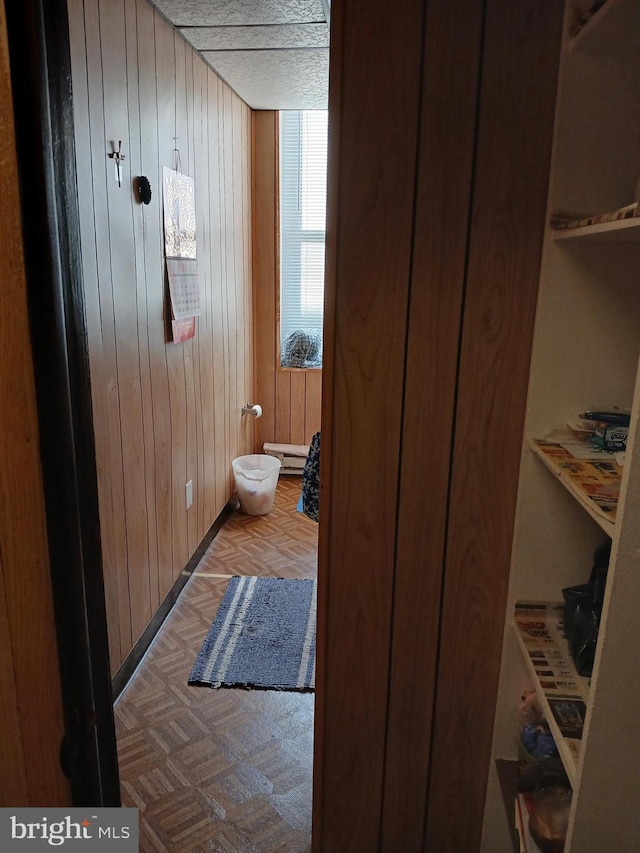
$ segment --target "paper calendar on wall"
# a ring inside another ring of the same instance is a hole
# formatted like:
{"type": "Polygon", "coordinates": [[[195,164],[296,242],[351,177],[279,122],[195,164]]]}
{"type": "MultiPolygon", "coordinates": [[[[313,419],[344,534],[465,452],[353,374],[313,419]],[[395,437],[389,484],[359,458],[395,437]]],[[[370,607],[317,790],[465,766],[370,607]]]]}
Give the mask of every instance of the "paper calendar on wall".
{"type": "Polygon", "coordinates": [[[195,336],[195,319],[200,313],[198,274],[196,255],[195,204],[194,182],[192,178],[165,167],[163,171],[163,197],[165,240],[165,249],[171,310],[172,339],[175,344],[195,336]]]}

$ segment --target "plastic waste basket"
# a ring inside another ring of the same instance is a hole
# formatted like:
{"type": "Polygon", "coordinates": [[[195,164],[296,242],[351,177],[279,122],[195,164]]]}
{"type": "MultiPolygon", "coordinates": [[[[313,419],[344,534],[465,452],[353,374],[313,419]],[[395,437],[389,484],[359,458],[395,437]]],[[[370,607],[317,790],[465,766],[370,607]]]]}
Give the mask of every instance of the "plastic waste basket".
{"type": "Polygon", "coordinates": [[[232,461],[232,465],[241,511],[249,515],[263,515],[268,513],[272,510],[281,464],[280,459],[264,454],[254,454],[236,458],[232,461]]]}

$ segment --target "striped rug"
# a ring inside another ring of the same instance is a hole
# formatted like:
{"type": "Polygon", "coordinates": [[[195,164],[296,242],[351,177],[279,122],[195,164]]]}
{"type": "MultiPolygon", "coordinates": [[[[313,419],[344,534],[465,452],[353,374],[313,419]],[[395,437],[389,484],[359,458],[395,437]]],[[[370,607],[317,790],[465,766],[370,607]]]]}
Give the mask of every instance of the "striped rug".
{"type": "Polygon", "coordinates": [[[316,580],[258,577],[232,577],[212,626],[199,653],[189,679],[188,684],[213,687],[236,687],[299,691],[313,691],[315,683],[316,606],[317,586],[316,580]]]}

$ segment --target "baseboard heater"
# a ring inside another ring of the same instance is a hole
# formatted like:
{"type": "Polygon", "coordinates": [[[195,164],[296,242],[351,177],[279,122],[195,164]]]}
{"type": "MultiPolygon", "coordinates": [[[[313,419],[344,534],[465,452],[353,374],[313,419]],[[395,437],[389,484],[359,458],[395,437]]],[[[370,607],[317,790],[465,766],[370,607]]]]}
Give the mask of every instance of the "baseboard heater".
{"type": "Polygon", "coordinates": [[[284,474],[296,474],[301,475],[309,452],[309,445],[301,445],[270,443],[264,443],[263,448],[264,453],[275,457],[279,459],[281,463],[281,467],[280,472],[284,474]]]}

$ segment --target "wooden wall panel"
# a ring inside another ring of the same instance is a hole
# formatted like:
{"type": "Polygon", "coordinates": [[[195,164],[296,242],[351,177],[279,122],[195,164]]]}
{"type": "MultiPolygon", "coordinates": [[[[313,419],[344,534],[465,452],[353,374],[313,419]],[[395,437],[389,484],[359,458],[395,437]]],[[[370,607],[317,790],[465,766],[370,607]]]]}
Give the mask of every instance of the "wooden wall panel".
{"type": "Polygon", "coordinates": [[[302,444],[304,436],[305,428],[306,396],[306,373],[295,371],[289,372],[290,382],[290,443],[297,444],[302,444]]]}
{"type": "Polygon", "coordinates": [[[2,453],[0,457],[0,680],[0,806],[64,806],[70,803],[69,791],[57,758],[63,734],[63,722],[43,493],[39,454],[39,439],[27,304],[9,62],[4,3],[0,3],[0,131],[4,143],[0,156],[4,187],[0,197],[0,251],[2,255],[2,311],[0,315],[0,404],[2,411],[2,453]]]}
{"type": "Polygon", "coordinates": [[[322,371],[307,371],[306,376],[305,416],[304,431],[304,444],[309,443],[314,433],[320,429],[321,421],[322,376],[322,371]]]}
{"type": "Polygon", "coordinates": [[[323,418],[329,426],[329,443],[323,443],[320,522],[317,729],[314,849],[327,852],[380,850],[394,581],[406,331],[411,263],[420,92],[424,3],[420,0],[404,0],[393,5],[393,27],[386,2],[369,2],[364,15],[359,3],[332,3],[332,37],[330,111],[339,124],[330,134],[330,174],[327,286],[331,292],[325,327],[329,385],[323,401],[323,418]],[[366,42],[367,50],[354,49],[366,42]]]}
{"type": "Polygon", "coordinates": [[[279,276],[278,249],[278,188],[279,184],[278,161],[278,113],[274,111],[254,111],[252,117],[252,147],[254,212],[252,237],[253,245],[254,321],[255,401],[263,407],[263,417],[256,421],[255,440],[255,452],[261,452],[264,442],[308,444],[312,436],[320,427],[322,370],[283,370],[279,368],[278,325],[278,298],[279,276]]]}
{"type": "MultiPolygon", "coordinates": [[[[124,505],[124,483],[120,426],[120,396],[117,373],[114,303],[112,291],[107,192],[107,149],[103,94],[102,49],[99,37],[99,10],[97,4],[88,4],[85,11],[87,28],[72,28],[69,34],[83,37],[84,55],[98,59],[90,66],[87,62],[87,98],[84,109],[90,135],[88,149],[85,139],[77,139],[78,151],[83,141],[92,161],[86,166],[86,158],[78,157],[78,169],[90,169],[92,194],[84,198],[85,206],[91,198],[93,209],[89,211],[81,207],[81,223],[92,222],[93,228],[83,230],[83,268],[87,306],[88,337],[91,341],[92,385],[102,390],[94,398],[94,422],[105,425],[96,435],[96,442],[106,450],[96,461],[102,521],[102,540],[107,608],[115,601],[116,609],[108,611],[110,646],[113,650],[114,620],[117,624],[119,644],[116,660],[121,660],[132,645],[131,619],[129,605],[128,569],[126,530],[114,522],[124,505]],[[95,246],[95,258],[90,252],[95,246]],[[95,306],[95,314],[89,306],[95,306]]],[[[69,6],[70,19],[77,8],[82,13],[81,3],[74,3],[69,6]]],[[[72,45],[72,61],[79,56],[72,45]]]]}
{"type": "Polygon", "coordinates": [[[448,501],[449,476],[462,305],[465,284],[467,237],[469,225],[483,18],[482,5],[475,0],[453,3],[448,0],[429,0],[426,17],[419,160],[416,193],[414,246],[408,326],[396,567],[386,761],[382,850],[422,851],[427,798],[431,744],[431,712],[435,690],[439,619],[448,501]]]}
{"type": "MultiPolygon", "coordinates": [[[[156,510],[155,503],[146,502],[146,494],[155,488],[155,460],[150,450],[155,444],[153,421],[151,416],[153,396],[150,363],[149,329],[146,294],[147,286],[144,252],[144,232],[142,218],[134,216],[135,204],[132,196],[129,201],[130,217],[133,235],[133,252],[136,284],[135,299],[137,331],[139,383],[142,432],[142,457],[139,462],[143,479],[138,485],[146,510],[146,524],[143,513],[139,514],[141,554],[151,569],[148,574],[136,579],[140,587],[138,592],[142,605],[132,628],[134,633],[146,624],[159,604],[158,575],[158,551],[156,510]]],[[[127,99],[135,107],[128,111],[129,121],[128,145],[130,153],[129,174],[144,174],[143,163],[143,139],[141,125],[142,117],[140,108],[135,108],[140,88],[138,69],[141,60],[140,49],[140,38],[127,40],[127,99]]],[[[125,6],[125,32],[138,34],[138,10],[135,3],[125,6]]]]}
{"type": "Polygon", "coordinates": [[[562,6],[532,0],[447,3],[443,0],[396,4],[390,29],[384,2],[368,2],[366,17],[348,0],[332,3],[331,111],[326,325],[319,556],[314,849],[328,852],[353,850],[478,851],[491,743],[531,338],[545,213],[562,6]]]}
{"type": "Polygon", "coordinates": [[[112,671],[120,665],[233,491],[231,458],[253,449],[253,426],[241,423],[240,402],[251,397],[252,383],[250,241],[250,175],[244,142],[249,109],[203,62],[146,0],[70,0],[69,9],[75,101],[78,169],[86,191],[80,193],[83,256],[96,440],[100,509],[112,671]],[[162,167],[177,167],[195,179],[199,274],[202,308],[195,339],[181,344],[169,344],[162,216],[162,167]],[[152,185],[151,205],[139,205],[132,194],[132,178],[146,174],[152,185]],[[114,166],[107,154],[120,139],[126,156],[122,187],[114,181],[114,166]],[[193,507],[186,511],[185,485],[193,480],[193,507]]]}
{"type": "MultiPolygon", "coordinates": [[[[163,278],[162,245],[162,212],[160,188],[161,174],[159,152],[159,117],[157,103],[157,47],[155,35],[155,15],[149,3],[136,3],[138,64],[137,71],[140,138],[140,173],[147,176],[156,188],[149,205],[140,209],[142,215],[135,218],[141,224],[142,238],[136,253],[142,252],[144,268],[145,290],[140,295],[140,308],[147,316],[146,345],[147,362],[143,376],[148,373],[151,399],[145,410],[145,424],[151,424],[152,444],[145,443],[146,467],[149,472],[146,494],[156,499],[147,502],[149,538],[156,541],[156,547],[150,546],[150,552],[157,551],[157,564],[150,563],[150,582],[152,613],[157,609],[169,581],[172,555],[171,506],[170,500],[171,458],[168,450],[171,442],[171,425],[164,322],[164,290],[158,284],[163,278]]],[[[94,393],[94,407],[97,401],[94,393]]]]}
{"type": "MultiPolygon", "coordinates": [[[[225,326],[223,294],[224,282],[223,208],[222,203],[223,184],[222,180],[220,143],[215,148],[215,160],[210,163],[210,182],[209,186],[210,214],[210,232],[212,236],[212,255],[211,259],[212,279],[212,334],[213,364],[224,365],[224,338],[223,331],[225,326]]],[[[226,371],[222,369],[213,374],[214,394],[214,425],[215,445],[216,501],[219,502],[227,491],[226,468],[228,461],[225,427],[226,418],[225,389],[227,381],[226,371]]],[[[222,106],[221,101],[222,83],[213,72],[208,70],[209,101],[209,151],[220,137],[221,115],[222,106]]]]}
{"type": "MultiPolygon", "coordinates": [[[[134,642],[151,618],[148,573],[135,571],[133,567],[149,564],[146,516],[138,509],[145,505],[144,438],[140,377],[139,335],[136,299],[136,254],[134,242],[134,223],[129,164],[122,187],[114,180],[113,165],[109,159],[106,178],[106,234],[109,251],[109,292],[113,307],[113,344],[115,351],[119,410],[112,437],[120,449],[124,492],[124,505],[118,510],[126,515],[127,593],[125,604],[134,601],[136,606],[130,607],[131,637],[134,642]]],[[[102,64],[102,96],[105,107],[103,152],[111,150],[121,139],[131,158],[130,130],[136,130],[129,118],[128,100],[130,75],[125,52],[121,63],[110,60],[127,45],[124,4],[115,0],[100,4],[100,49],[105,60],[102,64]]]]}
{"type": "Polygon", "coordinates": [[[446,549],[432,761],[425,850],[472,851],[479,850],[497,690],[531,348],[545,218],[563,5],[537,0],[519,0],[515,3],[487,0],[473,204],[457,392],[457,404],[446,549]]]}
{"type": "MultiPolygon", "coordinates": [[[[194,61],[194,171],[199,189],[198,219],[197,223],[198,257],[202,259],[202,268],[201,315],[198,321],[198,332],[194,348],[195,372],[195,393],[199,403],[198,442],[207,447],[215,447],[213,381],[203,381],[201,366],[213,362],[212,271],[212,253],[209,212],[210,208],[210,173],[208,104],[208,68],[202,63],[194,61]]],[[[201,497],[196,507],[198,535],[201,539],[206,527],[205,506],[215,504],[216,498],[216,470],[215,451],[207,461],[201,453],[198,462],[198,478],[200,485],[199,493],[201,497]]]]}
{"type": "MultiPolygon", "coordinates": [[[[88,333],[94,342],[94,367],[92,371],[92,382],[99,387],[112,387],[109,378],[113,360],[109,337],[104,339],[102,333],[103,317],[108,317],[109,303],[101,307],[97,283],[99,265],[102,261],[104,246],[97,238],[97,229],[87,229],[83,237],[83,277],[85,288],[85,313],[88,333]]],[[[76,110],[75,134],[77,149],[92,150],[92,118],[94,128],[100,124],[101,115],[96,113],[97,102],[93,100],[94,110],[89,109],[89,84],[86,58],[87,50],[96,49],[88,39],[85,45],[85,27],[81,0],[69,0],[70,49],[74,71],[73,89],[76,105],[82,104],[85,108],[76,110]]],[[[120,633],[127,626],[118,619],[118,579],[115,572],[108,572],[104,577],[110,656],[111,661],[121,659],[120,633]]],[[[93,401],[95,439],[97,444],[106,446],[113,394],[104,394],[93,401]]],[[[93,201],[100,198],[105,180],[93,158],[82,157],[77,162],[78,186],[93,186],[93,201]]],[[[122,553],[119,531],[109,531],[107,536],[103,525],[102,538],[103,565],[117,565],[117,553],[122,553]]],[[[122,489],[117,467],[109,479],[102,482],[102,502],[112,502],[112,492],[122,489]]],[[[108,460],[97,460],[98,474],[108,468],[108,460]]]]}
{"type": "MultiPolygon", "coordinates": [[[[251,215],[252,205],[252,181],[244,181],[243,208],[242,216],[243,228],[243,247],[242,251],[243,265],[243,276],[252,278],[253,247],[252,243],[253,219],[251,215]]],[[[248,355],[245,359],[244,368],[245,372],[244,387],[251,390],[254,397],[256,384],[254,371],[255,353],[255,343],[254,339],[255,319],[253,308],[253,293],[245,289],[245,296],[243,310],[245,319],[244,330],[250,329],[251,333],[247,335],[248,355]]],[[[243,151],[242,168],[245,174],[252,174],[252,111],[247,105],[243,105],[242,112],[242,147],[243,151]]],[[[255,425],[251,423],[252,419],[245,417],[242,422],[244,431],[241,439],[243,446],[253,448],[251,436],[255,442],[255,425]]],[[[254,286],[252,280],[252,292],[254,286]]]]}
{"type": "Polygon", "coordinates": [[[275,288],[277,264],[277,234],[276,230],[277,182],[278,112],[272,111],[253,111],[252,116],[252,191],[253,201],[252,240],[254,332],[255,394],[263,409],[263,417],[256,421],[255,438],[257,452],[266,441],[275,440],[276,393],[275,389],[276,365],[274,356],[276,320],[275,288]]]}

